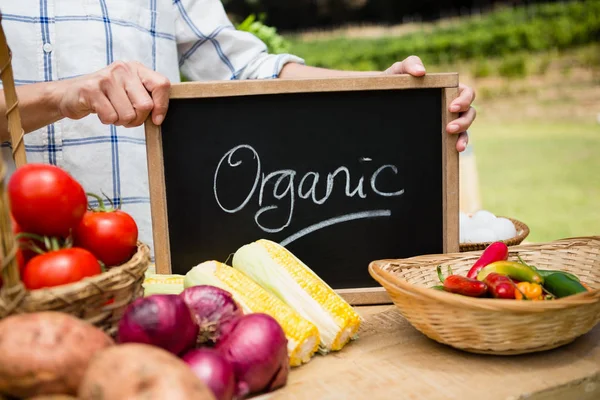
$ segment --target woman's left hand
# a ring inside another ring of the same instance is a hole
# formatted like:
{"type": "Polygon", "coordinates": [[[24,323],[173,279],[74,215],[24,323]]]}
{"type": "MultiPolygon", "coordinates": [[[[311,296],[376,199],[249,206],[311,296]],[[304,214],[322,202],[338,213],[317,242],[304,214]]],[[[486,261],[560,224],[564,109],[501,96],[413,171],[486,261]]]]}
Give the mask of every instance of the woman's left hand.
{"type": "MultiPolygon", "coordinates": [[[[468,143],[468,130],[476,117],[476,110],[471,106],[476,96],[475,91],[471,88],[463,84],[459,84],[457,98],[452,101],[448,107],[448,112],[459,113],[458,117],[447,124],[446,129],[449,134],[459,134],[456,146],[457,150],[461,152],[465,150],[468,143]]],[[[411,56],[402,61],[394,63],[391,67],[387,69],[384,73],[389,74],[409,74],[413,76],[422,76],[426,74],[425,68],[420,58],[416,56],[411,56]]]]}

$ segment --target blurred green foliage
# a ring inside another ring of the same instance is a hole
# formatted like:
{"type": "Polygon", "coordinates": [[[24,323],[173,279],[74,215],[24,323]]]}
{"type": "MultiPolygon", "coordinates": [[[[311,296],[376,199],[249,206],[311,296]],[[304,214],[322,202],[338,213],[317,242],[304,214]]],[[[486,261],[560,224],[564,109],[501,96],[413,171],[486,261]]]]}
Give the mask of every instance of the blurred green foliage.
{"type": "Polygon", "coordinates": [[[516,55],[504,58],[498,67],[498,74],[503,77],[510,78],[522,78],[527,76],[527,61],[525,55],[516,55]]]}
{"type": "Polygon", "coordinates": [[[267,46],[269,53],[276,54],[285,53],[289,51],[290,47],[290,42],[280,35],[275,28],[264,24],[264,15],[259,15],[251,14],[243,21],[235,25],[238,30],[249,32],[253,34],[263,41],[267,46]]]}
{"type": "Polygon", "coordinates": [[[474,77],[479,78],[484,78],[490,76],[492,73],[492,68],[489,61],[487,59],[483,58],[478,58],[474,64],[473,69],[473,73],[474,77]]]}
{"type": "MultiPolygon", "coordinates": [[[[583,2],[537,4],[494,11],[476,18],[470,18],[447,27],[441,26],[395,37],[390,36],[377,38],[342,38],[303,40],[292,37],[291,52],[305,59],[308,65],[339,69],[368,70],[382,70],[389,67],[392,63],[411,55],[417,55],[427,64],[446,64],[458,61],[489,57],[509,57],[502,69],[501,73],[507,76],[518,76],[526,73],[526,62],[509,56],[518,51],[534,52],[568,48],[600,41],[600,0],[588,0],[583,2]]],[[[484,65],[481,73],[486,74],[484,65]]]]}

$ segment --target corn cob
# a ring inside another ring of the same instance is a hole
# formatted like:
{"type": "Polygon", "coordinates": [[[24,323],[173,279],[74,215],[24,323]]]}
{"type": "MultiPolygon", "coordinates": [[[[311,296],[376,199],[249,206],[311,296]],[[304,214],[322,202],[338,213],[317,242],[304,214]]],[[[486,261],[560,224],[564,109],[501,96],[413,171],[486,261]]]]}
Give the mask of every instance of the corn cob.
{"type": "Polygon", "coordinates": [[[284,247],[272,241],[262,239],[241,247],[234,255],[232,262],[233,267],[244,273],[268,291],[281,299],[305,318],[314,323],[319,330],[321,339],[319,351],[324,354],[342,349],[351,339],[356,337],[361,321],[360,317],[353,308],[307,266],[284,247]]]}
{"type": "Polygon", "coordinates": [[[309,361],[318,349],[320,340],[318,329],[311,323],[278,298],[272,295],[244,274],[225,264],[215,261],[206,261],[195,267],[186,274],[184,282],[184,288],[197,285],[210,285],[218,287],[229,292],[242,308],[245,314],[252,313],[265,313],[275,318],[282,327],[288,340],[288,348],[289,362],[291,366],[298,366],[309,361]]]}
{"type": "Polygon", "coordinates": [[[144,296],[149,296],[155,294],[180,294],[184,289],[183,285],[184,279],[184,275],[175,275],[153,274],[147,274],[142,285],[144,289],[144,296]]]}

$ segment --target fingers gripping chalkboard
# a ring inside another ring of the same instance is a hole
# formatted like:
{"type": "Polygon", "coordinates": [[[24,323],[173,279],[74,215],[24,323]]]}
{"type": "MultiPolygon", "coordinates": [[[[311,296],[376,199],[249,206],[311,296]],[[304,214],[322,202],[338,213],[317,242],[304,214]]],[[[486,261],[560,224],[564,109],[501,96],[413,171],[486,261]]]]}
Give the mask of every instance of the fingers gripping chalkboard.
{"type": "Polygon", "coordinates": [[[147,122],[147,140],[157,272],[184,274],[197,264],[212,259],[224,262],[241,246],[261,238],[273,240],[287,247],[328,283],[355,304],[385,302],[385,294],[368,274],[368,264],[375,259],[396,258],[458,250],[458,155],[455,148],[456,138],[447,134],[443,128],[451,116],[445,111],[447,100],[456,95],[457,77],[450,73],[421,78],[399,77],[284,81],[262,81],[177,84],[173,88],[167,117],[160,128],[147,122]]]}

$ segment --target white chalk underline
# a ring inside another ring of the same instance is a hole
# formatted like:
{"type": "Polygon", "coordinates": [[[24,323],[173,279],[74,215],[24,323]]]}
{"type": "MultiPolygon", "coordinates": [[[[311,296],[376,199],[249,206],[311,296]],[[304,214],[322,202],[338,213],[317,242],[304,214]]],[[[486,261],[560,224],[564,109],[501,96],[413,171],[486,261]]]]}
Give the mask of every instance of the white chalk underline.
{"type": "Polygon", "coordinates": [[[378,217],[387,217],[391,216],[391,210],[373,210],[371,211],[359,212],[332,218],[315,224],[303,229],[280,242],[280,246],[285,246],[298,239],[317,230],[321,229],[340,223],[358,219],[378,217]]]}

